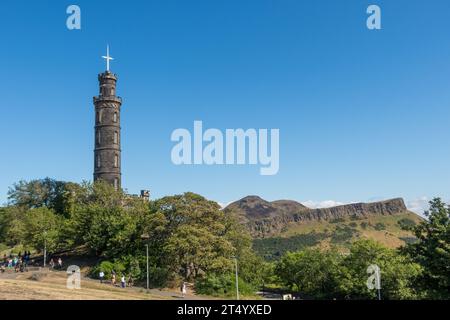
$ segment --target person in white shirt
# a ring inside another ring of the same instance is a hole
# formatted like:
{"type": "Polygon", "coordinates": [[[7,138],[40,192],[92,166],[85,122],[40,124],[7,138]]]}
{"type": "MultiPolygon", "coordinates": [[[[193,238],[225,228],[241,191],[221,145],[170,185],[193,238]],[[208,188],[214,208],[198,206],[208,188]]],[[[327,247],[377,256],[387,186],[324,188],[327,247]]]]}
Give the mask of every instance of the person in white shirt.
{"type": "Polygon", "coordinates": [[[182,297],[184,298],[186,294],[187,290],[186,286],[186,282],[184,282],[183,281],[181,290],[182,292],[182,297]]]}

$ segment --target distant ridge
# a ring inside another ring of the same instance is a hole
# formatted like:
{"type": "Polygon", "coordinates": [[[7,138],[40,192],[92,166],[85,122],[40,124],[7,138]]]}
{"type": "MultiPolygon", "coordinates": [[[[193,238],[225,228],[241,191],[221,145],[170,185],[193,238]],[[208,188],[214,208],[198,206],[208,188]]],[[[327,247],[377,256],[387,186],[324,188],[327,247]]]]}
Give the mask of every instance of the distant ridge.
{"type": "Polygon", "coordinates": [[[289,200],[281,200],[269,202],[257,196],[247,196],[227,206],[224,210],[227,213],[231,213],[237,215],[241,223],[245,224],[253,236],[260,237],[269,236],[281,232],[288,224],[317,221],[329,221],[338,219],[353,218],[362,218],[372,216],[386,216],[400,214],[408,212],[408,211],[402,198],[398,198],[382,201],[370,203],[356,203],[327,208],[313,209],[309,208],[298,202],[289,200]]]}

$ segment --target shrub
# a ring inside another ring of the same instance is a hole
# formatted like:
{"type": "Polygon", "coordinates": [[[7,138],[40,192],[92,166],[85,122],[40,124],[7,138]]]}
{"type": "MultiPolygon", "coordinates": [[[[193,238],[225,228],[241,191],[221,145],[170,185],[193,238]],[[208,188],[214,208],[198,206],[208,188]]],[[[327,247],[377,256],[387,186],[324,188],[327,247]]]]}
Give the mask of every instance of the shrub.
{"type": "Polygon", "coordinates": [[[259,255],[263,257],[267,260],[277,260],[284,254],[288,251],[296,251],[305,248],[314,246],[320,243],[320,241],[328,237],[327,233],[321,233],[311,232],[307,234],[300,234],[287,238],[276,237],[272,238],[258,239],[253,240],[253,248],[259,255]]]}
{"type": "Polygon", "coordinates": [[[330,219],[330,223],[334,224],[338,223],[341,223],[345,222],[345,219],[341,218],[336,218],[331,220],[330,219]]]}
{"type": "MultiPolygon", "coordinates": [[[[173,275],[169,270],[169,269],[164,267],[150,266],[149,269],[149,277],[150,283],[152,287],[165,287],[171,279],[173,275]]],[[[144,277],[145,276],[145,272],[143,272],[144,277]]]]}
{"type": "MultiPolygon", "coordinates": [[[[196,293],[200,294],[216,296],[226,296],[230,297],[235,295],[236,293],[235,277],[234,274],[222,275],[211,274],[204,277],[196,279],[195,283],[195,287],[196,293]]],[[[241,279],[242,278],[238,278],[239,292],[242,295],[251,295],[255,292],[255,288],[241,279]]]]}
{"type": "Polygon", "coordinates": [[[113,270],[117,273],[115,274],[120,274],[125,271],[125,267],[123,263],[118,261],[113,262],[107,261],[102,261],[102,262],[92,269],[90,273],[93,278],[98,278],[100,273],[98,272],[103,271],[105,275],[105,279],[111,279],[111,275],[113,270]]]}
{"type": "Polygon", "coordinates": [[[386,225],[382,223],[378,222],[380,223],[376,223],[376,225],[374,227],[375,230],[379,231],[386,230],[386,225]]]}
{"type": "Polygon", "coordinates": [[[338,226],[335,231],[332,235],[331,239],[331,243],[342,243],[352,239],[353,236],[358,234],[357,230],[353,229],[350,227],[346,225],[342,227],[338,226]]]}
{"type": "Polygon", "coordinates": [[[402,219],[397,222],[397,223],[401,228],[405,230],[409,230],[416,225],[415,221],[412,220],[408,218],[402,218],[402,219]]]}

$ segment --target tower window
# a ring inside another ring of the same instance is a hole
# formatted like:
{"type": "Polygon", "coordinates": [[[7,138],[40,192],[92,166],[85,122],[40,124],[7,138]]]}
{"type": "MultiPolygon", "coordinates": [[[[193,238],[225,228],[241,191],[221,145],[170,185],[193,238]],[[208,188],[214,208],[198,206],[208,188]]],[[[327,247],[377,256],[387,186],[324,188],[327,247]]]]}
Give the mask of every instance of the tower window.
{"type": "Polygon", "coordinates": [[[98,119],[98,123],[102,123],[102,111],[101,109],[98,113],[97,117],[98,119]]]}
{"type": "Polygon", "coordinates": [[[118,144],[118,133],[116,130],[114,133],[114,144],[118,144]]]}
{"type": "Polygon", "coordinates": [[[114,160],[114,167],[117,168],[119,163],[119,159],[118,155],[115,155],[114,160]]]}
{"type": "Polygon", "coordinates": [[[97,157],[97,168],[100,168],[101,166],[101,159],[99,155],[97,157]]]}
{"type": "Polygon", "coordinates": [[[114,112],[113,118],[113,122],[115,122],[116,124],[117,120],[117,112],[114,112]]]}
{"type": "Polygon", "coordinates": [[[97,131],[97,143],[100,144],[101,144],[101,136],[100,131],[97,131]]]}
{"type": "Polygon", "coordinates": [[[118,179],[116,178],[114,178],[114,186],[115,190],[118,190],[118,179]]]}

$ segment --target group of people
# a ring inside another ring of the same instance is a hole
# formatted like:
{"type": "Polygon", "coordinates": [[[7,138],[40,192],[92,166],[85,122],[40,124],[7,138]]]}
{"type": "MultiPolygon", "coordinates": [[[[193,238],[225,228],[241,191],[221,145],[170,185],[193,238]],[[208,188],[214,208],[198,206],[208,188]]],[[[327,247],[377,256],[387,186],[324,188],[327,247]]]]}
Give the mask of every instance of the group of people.
{"type": "Polygon", "coordinates": [[[31,254],[29,251],[25,251],[23,255],[20,251],[17,255],[13,255],[11,252],[8,257],[5,253],[2,260],[0,264],[0,272],[3,273],[7,270],[13,270],[16,272],[24,272],[26,269],[28,265],[30,260],[31,254]]]}
{"type": "MultiPolygon", "coordinates": [[[[120,280],[120,286],[123,288],[128,287],[132,287],[134,283],[133,279],[130,273],[129,277],[128,275],[128,280],[126,280],[126,277],[124,273],[121,273],[120,280]]],[[[114,286],[118,285],[117,284],[117,275],[115,271],[113,269],[111,272],[111,284],[114,286]]],[[[105,273],[101,270],[100,269],[99,275],[100,283],[104,283],[105,277],[105,273]]]]}
{"type": "Polygon", "coordinates": [[[60,256],[57,260],[57,264],[55,264],[55,262],[53,258],[51,258],[49,264],[51,268],[51,269],[55,269],[55,267],[58,269],[62,269],[63,267],[63,262],[60,256]]]}

